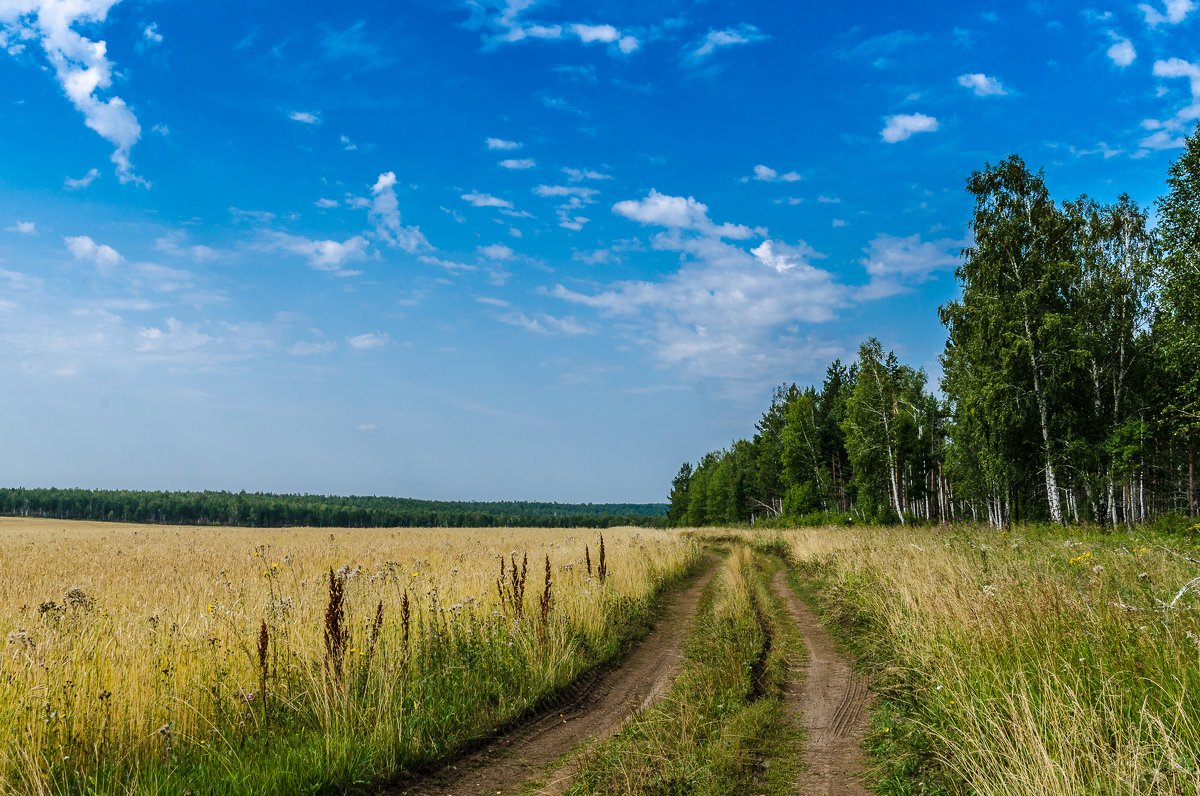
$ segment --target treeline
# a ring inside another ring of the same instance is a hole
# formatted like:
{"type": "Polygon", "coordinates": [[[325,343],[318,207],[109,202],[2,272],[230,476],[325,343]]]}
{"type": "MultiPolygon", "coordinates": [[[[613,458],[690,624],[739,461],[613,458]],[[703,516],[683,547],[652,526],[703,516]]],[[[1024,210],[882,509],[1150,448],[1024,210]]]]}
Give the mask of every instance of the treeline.
{"type": "Polygon", "coordinates": [[[753,436],[682,467],[673,483],[668,518],[673,525],[718,524],[779,517],[795,521],[847,519],[876,522],[984,520],[996,526],[1023,521],[1135,523],[1170,515],[1196,516],[1195,439],[1200,420],[1200,125],[1168,173],[1167,190],[1157,202],[1158,226],[1150,227],[1147,212],[1125,195],[1109,206],[1085,197],[1060,203],[1052,199],[1042,177],[1015,155],[971,175],[967,189],[974,202],[972,241],[956,271],[962,297],[938,309],[947,330],[940,397],[928,387],[925,373],[901,363],[874,338],[863,344],[852,364],[832,363],[820,388],[779,387],[753,436]]]}
{"type": "Polygon", "coordinates": [[[565,527],[664,526],[667,507],[663,504],[569,504],[514,501],[494,502],[455,502],[386,497],[348,497],[259,493],[110,491],[78,489],[0,489],[0,515],[140,523],[266,527],[495,527],[510,526],[565,527]]]}

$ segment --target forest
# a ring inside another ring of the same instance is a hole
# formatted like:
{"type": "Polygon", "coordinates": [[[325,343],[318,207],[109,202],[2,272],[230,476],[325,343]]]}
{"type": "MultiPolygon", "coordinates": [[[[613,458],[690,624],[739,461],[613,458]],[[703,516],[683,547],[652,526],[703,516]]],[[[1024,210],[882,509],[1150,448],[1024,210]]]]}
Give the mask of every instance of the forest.
{"type": "Polygon", "coordinates": [[[388,497],[352,497],[212,491],[204,492],[167,492],[72,489],[11,489],[0,489],[0,515],[79,520],[257,527],[564,527],[662,526],[666,509],[664,504],[573,504],[512,501],[500,502],[451,502],[388,497]]]}
{"type": "Polygon", "coordinates": [[[853,363],[832,362],[820,387],[786,384],[776,389],[752,436],[683,466],[672,483],[668,519],[675,526],[698,526],[761,521],[910,523],[985,522],[997,527],[1023,522],[1127,524],[1196,515],[1195,446],[1200,417],[1200,125],[1168,171],[1165,190],[1155,204],[1157,219],[1124,194],[1110,205],[1086,197],[1055,202],[1043,178],[1016,155],[971,174],[966,187],[973,202],[972,239],[955,272],[962,296],[938,309],[947,332],[939,393],[930,386],[925,372],[902,363],[874,337],[862,344],[853,363]]]}

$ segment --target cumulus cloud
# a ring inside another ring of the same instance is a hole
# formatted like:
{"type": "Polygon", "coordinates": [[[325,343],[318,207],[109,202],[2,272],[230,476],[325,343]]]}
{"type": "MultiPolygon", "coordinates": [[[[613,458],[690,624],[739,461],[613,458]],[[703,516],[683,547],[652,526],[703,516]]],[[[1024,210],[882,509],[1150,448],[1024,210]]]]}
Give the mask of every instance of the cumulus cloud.
{"type": "Polygon", "coordinates": [[[972,73],[959,76],[958,81],[960,86],[970,89],[977,97],[996,96],[1003,96],[1009,94],[999,80],[981,73],[972,73]]]}
{"type": "Polygon", "coordinates": [[[563,40],[573,38],[584,44],[600,43],[609,45],[610,54],[628,55],[640,48],[640,41],[634,33],[624,32],[611,24],[559,23],[529,20],[525,14],[539,4],[539,0],[469,0],[468,5],[473,13],[467,23],[468,28],[483,31],[484,49],[493,49],[503,44],[542,40],[563,40]]]}
{"type": "Polygon", "coordinates": [[[503,244],[498,243],[487,246],[478,247],[477,251],[486,259],[501,261],[511,259],[515,254],[514,250],[503,244]]]}
{"type": "Polygon", "coordinates": [[[959,261],[958,252],[963,246],[963,242],[950,240],[922,241],[919,234],[901,237],[882,234],[875,237],[864,250],[865,256],[860,261],[870,278],[869,283],[860,291],[859,299],[876,299],[908,291],[909,285],[922,283],[934,277],[937,272],[953,270],[959,261]]]}
{"type": "Polygon", "coordinates": [[[1188,78],[1191,96],[1190,101],[1172,117],[1163,120],[1147,119],[1141,123],[1144,128],[1154,132],[1139,143],[1143,149],[1168,149],[1182,147],[1184,143],[1185,128],[1200,118],[1200,64],[1195,64],[1178,58],[1156,61],[1153,70],[1155,76],[1165,78],[1188,78]]]}
{"type": "Polygon", "coordinates": [[[684,58],[685,62],[696,64],[703,62],[719,50],[731,47],[760,42],[771,38],[754,25],[744,23],[736,27],[719,30],[710,30],[684,58]]]}
{"type": "Polygon", "coordinates": [[[919,113],[889,116],[885,118],[885,126],[881,132],[882,140],[888,143],[894,143],[905,140],[917,133],[937,131],[939,126],[936,118],[919,113]]]}
{"type": "Polygon", "coordinates": [[[6,228],[6,231],[15,232],[22,235],[32,235],[36,234],[36,223],[31,221],[16,221],[13,226],[6,228]]]}
{"type": "Polygon", "coordinates": [[[1183,22],[1186,18],[1196,7],[1194,0],[1163,0],[1160,4],[1163,10],[1159,11],[1159,4],[1143,3],[1137,7],[1144,13],[1146,23],[1153,27],[1165,23],[1174,25],[1183,22]]]}
{"type": "Polygon", "coordinates": [[[534,193],[541,197],[566,199],[555,208],[560,227],[574,231],[579,231],[591,220],[584,216],[578,215],[577,211],[590,204],[594,203],[595,197],[598,193],[596,189],[575,185],[543,185],[534,187],[534,193]]]}
{"type": "Polygon", "coordinates": [[[534,159],[525,158],[523,159],[507,159],[500,161],[498,165],[505,169],[516,170],[521,170],[533,168],[537,165],[534,159]]]}
{"type": "Polygon", "coordinates": [[[141,128],[134,113],[119,95],[101,99],[97,94],[111,88],[113,67],[107,56],[106,41],[92,41],[74,30],[77,24],[99,25],[105,21],[108,11],[120,0],[3,0],[0,4],[0,26],[5,34],[39,40],[58,81],[66,96],[83,116],[87,126],[115,147],[111,160],[122,183],[133,182],[148,186],[147,182],[135,174],[130,158],[131,150],[141,137],[141,128]]]}
{"type": "Polygon", "coordinates": [[[487,148],[491,150],[512,151],[520,148],[524,145],[518,142],[492,137],[486,139],[487,148]]]}
{"type": "Polygon", "coordinates": [[[655,248],[678,251],[686,258],[682,268],[658,281],[629,281],[615,283],[599,291],[583,292],[556,285],[548,294],[565,301],[595,309],[600,315],[614,320],[650,351],[661,366],[679,369],[693,377],[773,379],[781,366],[795,370],[818,365],[828,352],[824,344],[803,331],[800,324],[819,324],[834,320],[838,308],[847,304],[848,293],[828,272],[814,267],[810,261],[822,256],[803,242],[792,245],[770,239],[749,251],[712,236],[688,237],[673,231],[655,239],[655,248]]]}
{"type": "Polygon", "coordinates": [[[388,333],[372,332],[346,338],[347,343],[356,350],[369,350],[382,348],[388,345],[390,341],[390,336],[388,333]]]}
{"type": "Polygon", "coordinates": [[[475,207],[492,207],[508,209],[513,209],[513,204],[509,201],[484,193],[469,193],[463,194],[461,198],[475,207]]]}
{"type": "Polygon", "coordinates": [[[403,227],[395,190],[396,178],[394,172],[387,172],[380,175],[372,188],[373,198],[369,212],[369,217],[374,224],[376,234],[390,246],[412,253],[431,248],[424,236],[416,226],[403,227]]]}
{"type": "Polygon", "coordinates": [[[1109,36],[1112,38],[1113,42],[1107,51],[1107,55],[1114,64],[1123,68],[1131,65],[1136,58],[1136,51],[1133,45],[1129,39],[1122,37],[1112,31],[1108,31],[1109,36]]]}
{"type": "Polygon", "coordinates": [[[626,200],[618,202],[613,206],[613,211],[619,215],[642,224],[666,227],[672,229],[693,231],[710,236],[740,240],[760,236],[764,231],[737,224],[728,223],[717,225],[709,219],[707,206],[692,197],[679,197],[662,194],[652,189],[648,196],[640,200],[626,200]]]}
{"type": "Polygon", "coordinates": [[[294,121],[310,125],[320,124],[320,116],[318,113],[306,111],[293,111],[288,114],[288,118],[294,121]]]}
{"type": "Polygon", "coordinates": [[[99,169],[91,168],[83,178],[75,179],[69,177],[64,180],[64,187],[69,190],[76,190],[88,187],[93,182],[100,177],[99,169]]]}
{"type": "Polygon", "coordinates": [[[316,240],[280,232],[275,231],[265,233],[258,248],[268,251],[280,251],[304,257],[312,268],[339,276],[357,276],[361,271],[343,269],[347,263],[366,259],[369,243],[364,237],[357,235],[341,242],[333,240],[316,240]]]}
{"type": "Polygon", "coordinates": [[[90,237],[86,236],[67,237],[63,238],[64,243],[75,259],[94,264],[102,273],[110,272],[113,268],[122,262],[123,258],[117,251],[108,245],[98,244],[90,237]]]}
{"type": "Polygon", "coordinates": [[[576,23],[569,25],[568,29],[584,43],[600,42],[612,45],[622,54],[632,53],[640,47],[640,42],[636,36],[621,33],[616,27],[608,24],[592,25],[576,23]]]}
{"type": "Polygon", "coordinates": [[[752,179],[765,182],[794,182],[799,181],[803,178],[798,172],[791,171],[781,175],[774,169],[764,165],[760,164],[754,167],[752,179]]]}
{"type": "Polygon", "coordinates": [[[157,45],[163,43],[163,36],[157,31],[157,23],[152,23],[143,28],[143,40],[152,45],[157,45]]]}

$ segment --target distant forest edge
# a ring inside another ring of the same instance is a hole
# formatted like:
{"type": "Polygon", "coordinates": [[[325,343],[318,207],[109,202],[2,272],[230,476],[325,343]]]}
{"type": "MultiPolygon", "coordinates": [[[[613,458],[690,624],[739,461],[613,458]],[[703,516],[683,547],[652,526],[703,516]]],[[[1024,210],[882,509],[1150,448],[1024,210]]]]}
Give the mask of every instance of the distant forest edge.
{"type": "Polygon", "coordinates": [[[389,497],[348,497],[259,493],[119,491],[115,490],[0,488],[0,515],[62,519],[186,525],[219,525],[257,527],[564,527],[665,526],[666,504],[573,504],[518,501],[489,502],[437,501],[389,497]]]}
{"type": "Polygon", "coordinates": [[[996,527],[1027,521],[1122,524],[1152,521],[1197,533],[1196,433],[1200,428],[1200,124],[1168,171],[1167,192],[1157,200],[1157,225],[1125,194],[1109,206],[1085,197],[1059,203],[1050,198],[1042,172],[1032,173],[1018,155],[971,174],[966,187],[974,203],[970,242],[955,273],[963,294],[938,310],[948,336],[941,359],[941,397],[927,390],[925,372],[903,364],[874,337],[861,345],[854,363],[833,362],[820,388],[782,385],[749,438],[683,466],[673,482],[668,521],[675,526],[717,525],[769,519],[783,524],[985,521],[996,527]]]}

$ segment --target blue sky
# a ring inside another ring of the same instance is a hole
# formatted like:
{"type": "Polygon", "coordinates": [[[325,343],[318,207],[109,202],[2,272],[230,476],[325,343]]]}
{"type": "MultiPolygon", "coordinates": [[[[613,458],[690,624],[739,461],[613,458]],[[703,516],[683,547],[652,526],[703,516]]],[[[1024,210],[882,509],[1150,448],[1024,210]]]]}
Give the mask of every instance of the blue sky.
{"type": "Polygon", "coordinates": [[[935,377],[944,336],[935,309],[956,293],[952,271],[968,231],[967,175],[1015,151],[1045,171],[1054,196],[1152,201],[1200,112],[1200,50],[1194,1],[1006,4],[475,0],[332,4],[258,1],[0,0],[0,417],[4,417],[0,481],[6,485],[382,494],[451,499],[663,500],[678,464],[747,434],[779,382],[819,383],[827,363],[871,335],[935,377]]]}

